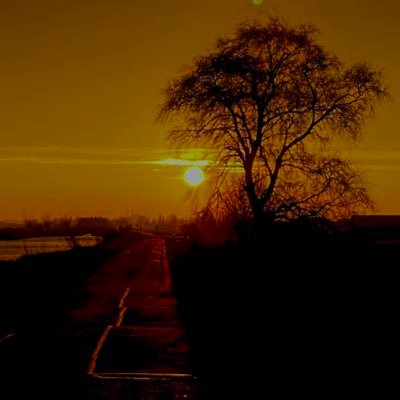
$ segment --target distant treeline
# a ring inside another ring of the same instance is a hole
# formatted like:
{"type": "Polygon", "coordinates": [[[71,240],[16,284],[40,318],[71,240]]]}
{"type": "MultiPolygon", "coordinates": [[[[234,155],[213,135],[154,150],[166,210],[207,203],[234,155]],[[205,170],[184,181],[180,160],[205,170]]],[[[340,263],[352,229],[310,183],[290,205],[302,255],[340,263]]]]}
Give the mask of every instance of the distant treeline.
{"type": "Polygon", "coordinates": [[[0,228],[0,240],[14,240],[32,237],[61,236],[73,236],[89,234],[103,236],[110,234],[127,231],[149,231],[175,233],[180,232],[180,227],[188,222],[174,215],[170,215],[166,217],[162,216],[155,218],[150,218],[146,216],[137,215],[133,215],[128,217],[121,217],[113,219],[109,219],[104,217],[66,217],[56,218],[44,217],[40,219],[27,219],[19,224],[14,224],[7,226],[4,222],[0,228]]]}
{"type": "MultiPolygon", "coordinates": [[[[189,219],[182,219],[173,214],[165,217],[161,215],[155,218],[139,215],[134,215],[110,219],[101,216],[93,217],[67,217],[51,218],[46,216],[39,219],[28,219],[18,224],[0,222],[0,240],[14,240],[32,237],[63,236],[73,237],[88,234],[105,237],[107,235],[126,232],[139,231],[182,234],[196,242],[222,242],[234,240],[245,241],[252,237],[253,225],[249,219],[232,218],[218,219],[214,217],[212,213],[197,213],[189,219]]],[[[393,239],[400,240],[400,216],[371,216],[354,216],[350,219],[335,221],[319,218],[298,219],[293,221],[276,223],[261,227],[261,230],[274,234],[285,232],[285,235],[322,234],[341,234],[372,237],[376,239],[393,239]]]]}

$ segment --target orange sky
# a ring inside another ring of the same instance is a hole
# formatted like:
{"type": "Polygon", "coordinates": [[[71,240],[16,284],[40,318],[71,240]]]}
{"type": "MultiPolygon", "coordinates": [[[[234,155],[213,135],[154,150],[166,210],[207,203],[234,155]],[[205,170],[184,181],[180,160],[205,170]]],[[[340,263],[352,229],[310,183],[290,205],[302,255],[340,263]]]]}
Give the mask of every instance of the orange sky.
{"type": "Polygon", "coordinates": [[[161,100],[161,89],[195,56],[205,52],[219,35],[232,32],[237,23],[254,18],[263,19],[266,13],[283,15],[289,22],[312,22],[321,29],[321,42],[347,62],[366,61],[383,70],[394,101],[378,107],[377,116],[366,125],[364,142],[352,153],[357,163],[367,170],[372,194],[381,213],[400,213],[400,51],[400,5],[397,0],[334,0],[295,0],[265,1],[260,5],[254,5],[251,0],[24,0],[12,0],[0,4],[0,81],[0,219],[67,215],[93,215],[116,216],[132,212],[150,215],[174,213],[185,216],[192,210],[183,200],[187,187],[181,178],[186,167],[161,165],[153,162],[168,157],[164,140],[166,128],[153,122],[155,111],[161,100]]]}

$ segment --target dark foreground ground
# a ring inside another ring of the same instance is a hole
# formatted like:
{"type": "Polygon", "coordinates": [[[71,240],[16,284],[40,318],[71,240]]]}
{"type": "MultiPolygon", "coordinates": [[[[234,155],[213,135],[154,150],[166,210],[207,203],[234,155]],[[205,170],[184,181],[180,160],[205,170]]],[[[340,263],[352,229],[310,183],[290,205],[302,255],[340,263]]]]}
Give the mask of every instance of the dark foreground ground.
{"type": "MultiPolygon", "coordinates": [[[[363,240],[337,238],[329,240],[306,236],[291,238],[278,236],[256,245],[199,246],[176,238],[166,239],[179,315],[191,347],[191,364],[199,392],[192,395],[195,400],[240,398],[245,399],[298,397],[319,398],[367,395],[387,397],[386,393],[396,393],[398,350],[398,274],[400,247],[396,245],[375,245],[363,240]]],[[[0,341],[10,332],[16,334],[0,343],[0,397],[5,400],[86,399],[143,400],[147,398],[123,382],[108,382],[96,386],[87,376],[89,360],[104,328],[115,320],[115,304],[101,304],[94,300],[93,283],[99,269],[142,238],[130,236],[118,239],[111,244],[69,252],[28,257],[14,263],[0,264],[0,341]]],[[[172,392],[158,399],[171,400],[178,398],[172,392]]],[[[142,262],[138,253],[136,262],[142,262]]]]}
{"type": "Polygon", "coordinates": [[[255,398],[282,398],[304,396],[308,398],[321,398],[364,395],[384,397],[389,393],[398,392],[395,363],[399,355],[397,321],[399,310],[398,270],[400,262],[400,245],[379,245],[355,238],[326,238],[297,236],[290,238],[278,235],[257,245],[213,247],[193,246],[184,250],[170,241],[170,255],[175,254],[171,265],[182,317],[193,346],[195,372],[199,378],[202,399],[255,398]]]}
{"type": "Polygon", "coordinates": [[[92,317],[86,320],[84,316],[75,319],[73,311],[82,309],[93,300],[88,283],[101,267],[138,238],[137,237],[115,238],[113,242],[99,245],[94,247],[81,248],[70,251],[24,257],[17,262],[0,262],[0,398],[5,400],[58,399],[88,399],[87,393],[90,389],[86,373],[91,355],[103,330],[116,315],[111,304],[99,304],[98,309],[92,308],[90,312],[92,317]]]}
{"type": "Polygon", "coordinates": [[[128,234],[115,238],[112,242],[92,248],[79,249],[69,252],[57,253],[24,258],[17,262],[1,264],[0,363],[0,398],[5,400],[62,399],[117,400],[119,399],[176,400],[192,398],[193,388],[190,366],[187,361],[188,345],[176,315],[175,299],[171,291],[171,282],[163,239],[151,234],[128,234]],[[167,375],[168,379],[158,377],[167,375]]]}

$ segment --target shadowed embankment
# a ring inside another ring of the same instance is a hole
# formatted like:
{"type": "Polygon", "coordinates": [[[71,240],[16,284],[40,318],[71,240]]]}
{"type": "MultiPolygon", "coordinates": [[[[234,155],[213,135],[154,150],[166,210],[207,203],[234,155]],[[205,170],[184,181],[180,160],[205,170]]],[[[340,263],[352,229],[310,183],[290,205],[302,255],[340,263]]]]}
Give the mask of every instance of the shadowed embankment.
{"type": "Polygon", "coordinates": [[[255,245],[236,246],[228,245],[215,247],[169,242],[172,269],[180,313],[192,344],[194,369],[199,378],[201,400],[234,397],[245,399],[261,393],[276,398],[290,394],[324,397],[331,394],[341,395],[382,394],[394,384],[394,370],[391,363],[394,359],[394,313],[397,307],[396,271],[400,252],[400,246],[378,246],[361,239],[301,234],[289,235],[281,231],[255,245]]]}
{"type": "Polygon", "coordinates": [[[115,315],[106,307],[91,311],[97,316],[89,321],[73,318],[71,312],[84,306],[90,299],[90,293],[86,286],[89,278],[95,274],[101,266],[136,239],[132,236],[116,238],[110,243],[104,243],[93,247],[77,248],[70,251],[22,257],[19,261],[0,263],[0,333],[3,337],[12,334],[0,347],[0,374],[1,378],[0,397],[7,400],[36,399],[86,399],[87,370],[90,357],[101,333],[115,315]]]}

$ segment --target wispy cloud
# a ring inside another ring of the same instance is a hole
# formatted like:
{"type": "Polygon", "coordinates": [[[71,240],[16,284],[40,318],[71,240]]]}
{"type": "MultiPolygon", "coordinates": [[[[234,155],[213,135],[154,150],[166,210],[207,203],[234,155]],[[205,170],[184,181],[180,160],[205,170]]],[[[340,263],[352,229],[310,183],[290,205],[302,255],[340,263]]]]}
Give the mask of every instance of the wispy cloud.
{"type": "Polygon", "coordinates": [[[151,148],[98,148],[52,147],[10,147],[0,148],[0,162],[17,163],[48,164],[95,165],[142,165],[175,166],[195,166],[204,167],[210,164],[210,160],[199,159],[200,152],[198,148],[192,150],[188,149],[183,153],[181,158],[171,158],[172,152],[167,150],[163,150],[151,148]]]}
{"type": "Polygon", "coordinates": [[[356,164],[363,168],[370,170],[378,170],[382,171],[387,170],[400,170],[400,151],[389,151],[377,150],[375,151],[358,151],[353,154],[351,158],[356,164]]]}
{"type": "Polygon", "coordinates": [[[164,159],[160,160],[147,162],[154,165],[179,166],[191,166],[204,167],[210,164],[212,162],[209,160],[200,160],[180,159],[164,159]]]}
{"type": "MultiPolygon", "coordinates": [[[[164,167],[187,167],[191,166],[204,167],[214,164],[210,152],[200,148],[189,149],[180,149],[179,152],[161,149],[130,147],[123,148],[101,147],[58,147],[54,146],[40,147],[32,147],[16,146],[0,148],[0,163],[17,163],[59,165],[115,165],[124,166],[144,165],[164,167]]],[[[390,151],[378,150],[374,151],[356,150],[347,157],[363,169],[381,171],[388,170],[400,170],[400,151],[390,151]]],[[[232,172],[239,172],[243,170],[232,165],[229,169],[232,172]]]]}

